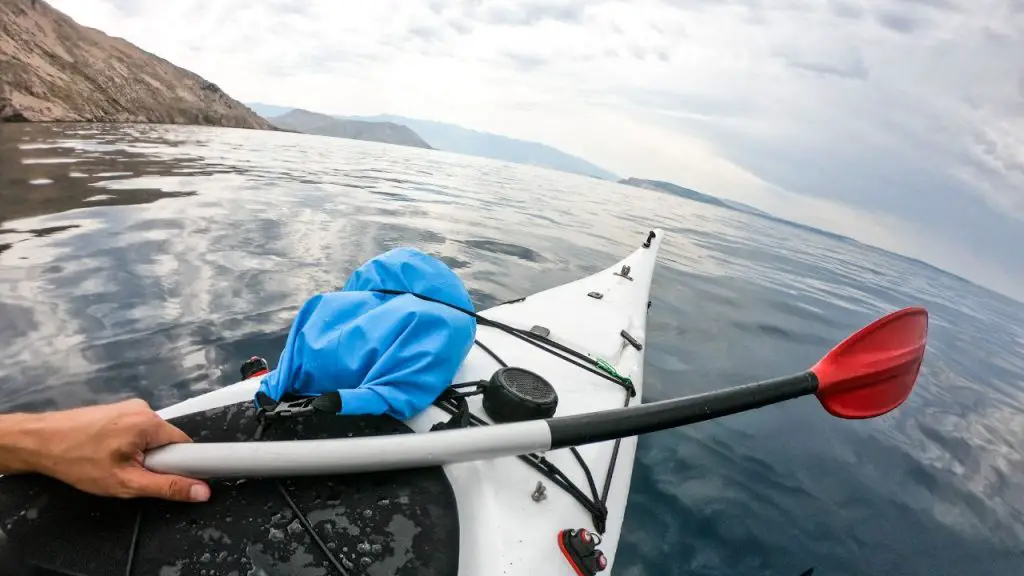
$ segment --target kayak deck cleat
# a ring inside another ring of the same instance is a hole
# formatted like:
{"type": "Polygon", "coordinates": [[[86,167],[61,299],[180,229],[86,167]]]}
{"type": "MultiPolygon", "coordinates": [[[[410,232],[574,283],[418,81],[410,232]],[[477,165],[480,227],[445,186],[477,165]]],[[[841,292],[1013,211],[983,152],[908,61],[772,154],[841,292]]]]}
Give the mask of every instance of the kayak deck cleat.
{"type": "Polygon", "coordinates": [[[607,560],[603,552],[596,547],[601,543],[601,536],[581,528],[561,530],[558,535],[558,544],[561,551],[578,576],[593,576],[607,568],[607,560]]]}
{"type": "Polygon", "coordinates": [[[653,241],[657,236],[656,232],[652,230],[653,231],[649,231],[647,238],[641,246],[645,249],[649,249],[651,246],[653,241]]]}
{"type": "Polygon", "coordinates": [[[534,490],[531,496],[533,501],[539,503],[547,498],[547,493],[546,488],[542,481],[538,481],[534,490]]]}

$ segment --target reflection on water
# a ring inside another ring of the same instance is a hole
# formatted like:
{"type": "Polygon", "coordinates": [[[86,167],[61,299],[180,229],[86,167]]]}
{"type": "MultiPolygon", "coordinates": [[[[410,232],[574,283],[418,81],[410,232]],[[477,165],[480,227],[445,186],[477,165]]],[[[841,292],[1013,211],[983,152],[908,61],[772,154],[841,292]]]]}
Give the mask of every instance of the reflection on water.
{"type": "Polygon", "coordinates": [[[802,370],[842,337],[881,313],[915,303],[932,311],[931,343],[918,388],[904,408],[879,420],[837,422],[808,399],[641,439],[617,573],[630,575],[797,574],[813,565],[816,574],[1017,574],[1024,559],[1024,402],[1024,306],[917,262],[782,223],[649,191],[533,168],[423,150],[334,139],[238,130],[149,126],[0,125],[0,338],[6,355],[0,370],[0,405],[9,410],[54,408],[137,395],[159,407],[234,381],[239,361],[254,354],[276,357],[296,308],[312,293],[341,286],[350,270],[370,256],[398,245],[414,245],[443,259],[464,278],[478,306],[486,306],[595,272],[638,244],[646,230],[658,225],[668,232],[655,282],[647,358],[646,400],[656,400],[802,370]]]}

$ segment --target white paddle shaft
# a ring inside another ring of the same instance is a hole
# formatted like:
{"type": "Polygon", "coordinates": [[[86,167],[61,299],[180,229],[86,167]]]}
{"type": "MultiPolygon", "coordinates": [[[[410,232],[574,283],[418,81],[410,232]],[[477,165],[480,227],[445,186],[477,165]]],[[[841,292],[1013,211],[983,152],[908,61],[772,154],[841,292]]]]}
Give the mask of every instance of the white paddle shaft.
{"type": "Polygon", "coordinates": [[[520,455],[549,449],[551,445],[550,429],[545,421],[526,422],[417,434],[406,434],[353,438],[293,441],[272,441],[237,443],[200,443],[170,445],[147,452],[144,464],[146,468],[156,472],[176,474],[195,478],[276,477],[343,474],[427,467],[453,463],[520,455]]]}

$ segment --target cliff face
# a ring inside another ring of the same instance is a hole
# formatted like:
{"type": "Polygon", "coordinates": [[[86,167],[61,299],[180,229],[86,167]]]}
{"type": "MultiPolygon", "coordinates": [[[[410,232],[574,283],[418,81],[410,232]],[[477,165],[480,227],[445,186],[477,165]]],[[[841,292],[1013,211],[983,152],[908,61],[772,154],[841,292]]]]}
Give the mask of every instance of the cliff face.
{"type": "Polygon", "coordinates": [[[126,41],[80,25],[42,0],[0,0],[0,121],[50,121],[139,122],[213,125],[245,128],[272,129],[271,125],[209,81],[142,50],[126,41]]]}
{"type": "Polygon", "coordinates": [[[431,149],[433,148],[415,132],[406,126],[390,122],[375,122],[343,119],[299,109],[295,109],[287,113],[270,119],[273,125],[283,129],[312,134],[379,142],[431,149]]]}

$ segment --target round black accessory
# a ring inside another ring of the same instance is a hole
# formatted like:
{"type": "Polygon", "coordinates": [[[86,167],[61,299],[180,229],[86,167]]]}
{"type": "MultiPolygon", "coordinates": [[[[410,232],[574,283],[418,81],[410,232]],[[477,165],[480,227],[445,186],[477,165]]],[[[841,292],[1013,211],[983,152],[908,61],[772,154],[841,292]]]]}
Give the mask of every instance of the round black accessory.
{"type": "Polygon", "coordinates": [[[548,418],[554,415],[558,402],[557,393],[549,382],[535,373],[524,369],[513,367],[505,367],[495,372],[484,389],[483,398],[483,406],[488,415],[497,422],[512,422],[548,418]]]}

